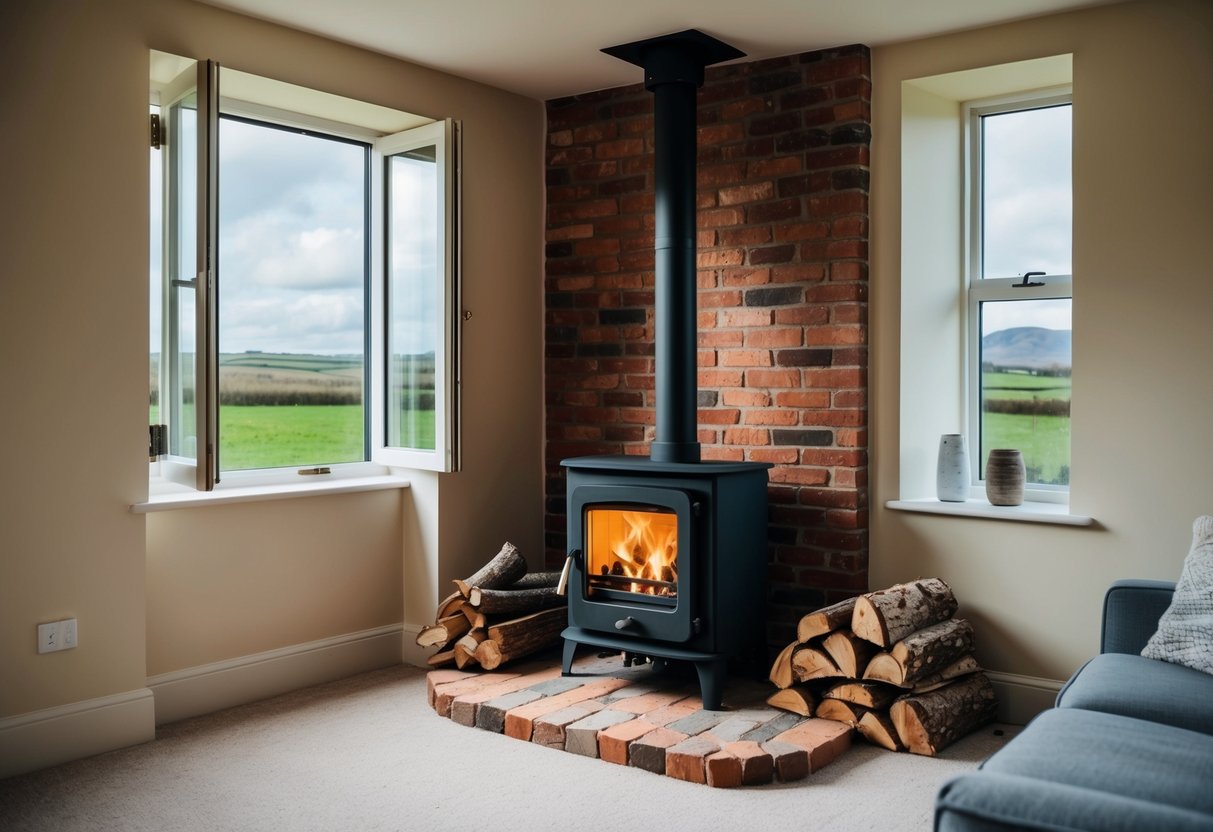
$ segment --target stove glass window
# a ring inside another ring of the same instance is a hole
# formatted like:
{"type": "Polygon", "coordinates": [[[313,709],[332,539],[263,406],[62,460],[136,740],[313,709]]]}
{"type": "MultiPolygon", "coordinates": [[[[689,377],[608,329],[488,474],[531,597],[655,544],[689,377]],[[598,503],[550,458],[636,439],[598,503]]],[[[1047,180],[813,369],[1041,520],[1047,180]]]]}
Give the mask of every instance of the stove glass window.
{"type": "Polygon", "coordinates": [[[587,508],[585,521],[586,537],[587,590],[590,595],[618,592],[646,595],[665,601],[677,599],[678,549],[678,529],[677,514],[669,509],[628,506],[593,506],[587,508]]]}

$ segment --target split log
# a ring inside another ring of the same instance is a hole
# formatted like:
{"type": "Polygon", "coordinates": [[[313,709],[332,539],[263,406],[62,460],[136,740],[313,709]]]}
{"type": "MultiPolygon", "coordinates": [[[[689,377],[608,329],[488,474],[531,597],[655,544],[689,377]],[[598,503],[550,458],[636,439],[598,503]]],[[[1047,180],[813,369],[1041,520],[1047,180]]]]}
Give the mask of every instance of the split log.
{"type": "Polygon", "coordinates": [[[511,648],[518,644],[533,640],[544,634],[561,632],[568,622],[566,610],[554,608],[490,625],[488,629],[488,638],[504,646],[511,648]]]}
{"type": "Polygon", "coordinates": [[[523,577],[527,571],[527,563],[512,543],[506,542],[498,553],[478,571],[464,581],[456,580],[455,584],[464,597],[469,597],[470,590],[476,587],[492,589],[508,586],[523,577]]]}
{"type": "Polygon", "coordinates": [[[470,665],[476,665],[475,652],[480,643],[487,637],[483,630],[472,630],[457,640],[453,645],[454,657],[456,665],[461,670],[470,665]]]}
{"type": "Polygon", "coordinates": [[[962,657],[938,672],[917,681],[910,692],[915,694],[924,693],[940,688],[963,676],[981,671],[981,667],[971,654],[962,657]]]}
{"type": "Polygon", "coordinates": [[[454,663],[455,658],[453,649],[435,653],[427,658],[427,665],[431,667],[438,667],[454,663]]]}
{"type": "Polygon", "coordinates": [[[918,630],[951,618],[957,610],[958,604],[949,586],[939,578],[929,578],[895,586],[861,596],[856,600],[850,628],[857,635],[883,648],[887,648],[918,630]]]}
{"type": "Polygon", "coordinates": [[[850,598],[805,615],[801,618],[797,628],[798,641],[804,643],[817,636],[824,635],[833,631],[849,625],[852,619],[856,598],[850,598]]]}
{"type": "Polygon", "coordinates": [[[804,682],[814,679],[838,677],[843,675],[832,659],[823,651],[817,648],[806,646],[800,646],[792,653],[792,671],[797,681],[804,682]]]}
{"type": "Polygon", "coordinates": [[[483,630],[488,626],[487,617],[484,613],[477,610],[469,603],[465,603],[461,609],[463,614],[468,620],[470,625],[470,629],[477,630],[475,629],[483,630]]]}
{"type": "Polygon", "coordinates": [[[417,646],[428,647],[440,646],[444,649],[470,629],[470,623],[460,610],[453,614],[439,619],[436,624],[423,627],[415,639],[417,646]]]}
{"type": "Polygon", "coordinates": [[[883,711],[871,710],[862,715],[856,726],[860,734],[868,741],[892,751],[902,751],[906,749],[887,713],[883,711]]]}
{"type": "Polygon", "coordinates": [[[516,619],[489,626],[487,639],[479,643],[475,649],[475,658],[485,670],[492,670],[509,661],[529,654],[558,642],[562,631],[567,624],[567,612],[562,609],[549,609],[516,619]]]}
{"type": "Polygon", "coordinates": [[[766,702],[773,707],[808,717],[812,716],[817,703],[816,697],[808,688],[801,686],[791,686],[787,688],[779,690],[767,698],[766,702]]]}
{"type": "Polygon", "coordinates": [[[877,652],[877,648],[870,642],[856,636],[848,630],[837,630],[823,640],[822,647],[837,665],[843,676],[854,679],[861,678],[869,660],[877,652]]]}
{"type": "Polygon", "coordinates": [[[946,667],[973,650],[973,628],[965,619],[953,619],[936,624],[914,633],[896,643],[888,652],[879,654],[871,659],[863,675],[864,679],[887,682],[902,687],[912,687],[919,681],[946,667]]]}
{"type": "Polygon", "coordinates": [[[847,682],[833,686],[823,694],[823,698],[831,700],[838,700],[871,708],[883,709],[888,707],[903,691],[878,682],[847,682]]]}
{"type": "Polygon", "coordinates": [[[847,724],[855,728],[862,718],[870,709],[864,706],[838,699],[824,699],[818,704],[814,715],[819,718],[827,719],[847,724]]]}
{"type": "Polygon", "coordinates": [[[518,590],[508,589],[490,589],[480,586],[470,588],[468,603],[478,611],[488,615],[515,613],[527,613],[553,607],[562,606],[567,603],[567,598],[557,594],[555,586],[531,588],[518,590]]]}
{"type": "Polygon", "coordinates": [[[901,741],[913,753],[932,756],[977,728],[992,721],[995,717],[997,706],[994,690],[984,672],[971,675],[933,692],[903,697],[894,702],[890,710],[890,717],[901,741]]]}
{"type": "Polygon", "coordinates": [[[465,600],[461,593],[455,592],[443,599],[439,604],[435,614],[435,621],[438,621],[458,611],[459,607],[465,600]]]}
{"type": "Polygon", "coordinates": [[[768,679],[780,689],[786,689],[794,683],[794,677],[792,665],[792,656],[795,649],[800,645],[796,642],[792,642],[780,652],[774,661],[768,679]]]}
{"type": "Polygon", "coordinates": [[[515,590],[530,589],[557,586],[561,575],[560,571],[547,571],[543,572],[533,572],[527,573],[509,585],[504,589],[515,590]]]}

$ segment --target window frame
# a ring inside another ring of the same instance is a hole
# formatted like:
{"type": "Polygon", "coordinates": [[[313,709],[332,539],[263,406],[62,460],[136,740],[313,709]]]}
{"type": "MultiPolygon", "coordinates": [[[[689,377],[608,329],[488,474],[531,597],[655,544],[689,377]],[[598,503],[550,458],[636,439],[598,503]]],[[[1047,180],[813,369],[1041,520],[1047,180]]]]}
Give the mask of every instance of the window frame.
{"type": "MultiPolygon", "coordinates": [[[[1072,85],[1049,88],[963,102],[961,106],[962,146],[965,154],[963,183],[965,255],[962,274],[964,298],[962,320],[965,347],[962,385],[967,432],[972,441],[969,454],[971,474],[971,496],[984,497],[984,473],[982,465],[982,416],[981,305],[988,302],[1073,299],[1073,274],[1049,274],[1039,279],[1043,286],[1018,286],[1023,277],[986,278],[983,273],[983,150],[982,119],[986,116],[1065,106],[1073,107],[1072,85]]],[[[1025,501],[1041,503],[1069,503],[1070,486],[1027,482],[1025,488],[1025,501]]]]}
{"type": "MultiPolygon", "coordinates": [[[[390,466],[447,472],[458,470],[458,396],[460,385],[460,275],[459,262],[461,125],[453,119],[434,120],[398,113],[422,124],[395,133],[219,95],[219,63],[198,59],[196,71],[198,90],[198,218],[198,262],[198,273],[208,279],[195,281],[196,326],[195,371],[195,406],[200,455],[198,460],[171,456],[151,463],[149,471],[152,494],[172,492],[174,484],[205,492],[248,487],[299,484],[302,478],[313,484],[319,479],[345,479],[386,473],[390,466]],[[218,184],[218,126],[220,114],[368,145],[366,247],[367,268],[364,289],[364,457],[363,461],[220,472],[217,449],[219,429],[217,312],[218,184]],[[436,448],[432,451],[388,447],[384,427],[387,397],[384,343],[386,285],[384,252],[388,231],[383,190],[384,151],[415,138],[417,131],[436,142],[443,157],[440,182],[443,237],[440,299],[444,302],[439,324],[442,342],[441,368],[442,390],[436,390],[436,448]]],[[[161,419],[164,423],[166,391],[174,391],[165,349],[179,333],[170,331],[171,312],[170,271],[162,269],[160,392],[161,419]]],[[[165,94],[153,92],[152,101],[166,113],[165,94]]],[[[169,258],[168,244],[161,260],[169,258]]],[[[167,185],[168,165],[163,165],[167,185]]]]}

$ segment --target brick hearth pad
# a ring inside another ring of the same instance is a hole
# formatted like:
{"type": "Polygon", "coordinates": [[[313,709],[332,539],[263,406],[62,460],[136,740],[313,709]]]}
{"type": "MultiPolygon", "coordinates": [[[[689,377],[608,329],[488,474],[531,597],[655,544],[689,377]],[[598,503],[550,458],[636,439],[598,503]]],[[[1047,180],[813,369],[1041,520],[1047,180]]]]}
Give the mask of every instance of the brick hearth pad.
{"type": "Polygon", "coordinates": [[[431,671],[427,679],[428,701],[438,714],[466,726],[487,730],[550,747],[714,787],[754,786],[802,779],[833,761],[850,747],[853,732],[847,725],[827,720],[803,717],[767,706],[764,700],[774,689],[768,684],[736,679],[726,688],[725,711],[703,711],[695,680],[671,671],[657,674],[650,666],[623,667],[622,658],[617,655],[577,660],[571,677],[561,677],[558,659],[540,659],[497,672],[431,671]]]}

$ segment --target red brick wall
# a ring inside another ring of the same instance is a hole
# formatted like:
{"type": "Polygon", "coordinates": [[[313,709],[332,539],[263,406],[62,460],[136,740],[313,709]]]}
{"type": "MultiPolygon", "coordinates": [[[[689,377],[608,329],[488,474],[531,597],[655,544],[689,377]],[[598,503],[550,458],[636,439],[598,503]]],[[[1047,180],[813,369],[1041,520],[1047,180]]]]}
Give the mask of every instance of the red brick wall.
{"type": "MultiPolygon", "coordinates": [[[[799,614],[867,588],[867,342],[870,61],[867,47],[850,47],[709,69],[699,96],[698,173],[699,438],[704,459],[770,461],[769,628],[772,642],[786,642],[799,614]]],[[[563,457],[598,454],[647,454],[654,426],[652,95],[639,84],[547,102],[546,401],[546,528],[549,565],[559,566],[566,550],[563,457]]]]}

